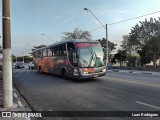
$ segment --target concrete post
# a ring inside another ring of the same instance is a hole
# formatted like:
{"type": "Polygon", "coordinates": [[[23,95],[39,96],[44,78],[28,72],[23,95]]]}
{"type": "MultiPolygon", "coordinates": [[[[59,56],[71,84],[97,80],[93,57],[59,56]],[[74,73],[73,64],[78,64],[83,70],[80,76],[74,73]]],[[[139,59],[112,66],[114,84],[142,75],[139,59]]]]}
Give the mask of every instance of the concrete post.
{"type": "Polygon", "coordinates": [[[12,62],[11,55],[11,41],[10,24],[10,0],[2,0],[2,24],[3,28],[2,26],[3,34],[3,107],[12,107],[13,103],[12,84],[12,64],[11,60],[12,62]]]}
{"type": "Polygon", "coordinates": [[[106,23],[106,66],[108,71],[108,55],[109,51],[107,50],[109,50],[108,47],[108,28],[106,23]]]}

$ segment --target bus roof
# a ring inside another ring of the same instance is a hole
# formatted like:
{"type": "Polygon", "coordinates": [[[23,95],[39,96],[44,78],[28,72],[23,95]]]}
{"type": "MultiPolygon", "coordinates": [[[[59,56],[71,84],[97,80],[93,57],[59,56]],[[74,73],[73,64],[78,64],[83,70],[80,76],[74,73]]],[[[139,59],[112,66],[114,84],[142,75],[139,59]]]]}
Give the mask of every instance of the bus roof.
{"type": "Polygon", "coordinates": [[[99,41],[88,40],[82,39],[75,39],[71,40],[65,40],[58,42],[52,44],[45,47],[39,48],[33,51],[33,52],[43,49],[47,48],[58,45],[64,43],[71,42],[75,43],[80,42],[92,42],[99,43],[99,41]]]}

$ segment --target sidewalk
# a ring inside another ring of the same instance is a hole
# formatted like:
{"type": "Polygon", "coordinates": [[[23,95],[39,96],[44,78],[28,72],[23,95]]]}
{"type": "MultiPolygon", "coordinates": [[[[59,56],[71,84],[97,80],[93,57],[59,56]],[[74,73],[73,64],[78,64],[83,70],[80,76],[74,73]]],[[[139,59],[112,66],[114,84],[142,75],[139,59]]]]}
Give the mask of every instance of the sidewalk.
{"type": "Polygon", "coordinates": [[[137,70],[131,70],[117,69],[110,69],[107,71],[120,72],[129,73],[131,73],[135,74],[133,73],[142,74],[147,74],[156,75],[160,75],[160,72],[149,71],[137,70]]]}
{"type": "MultiPolygon", "coordinates": [[[[3,85],[2,74],[0,71],[0,116],[2,116],[2,112],[8,112],[13,111],[11,112],[18,111],[31,111],[29,108],[29,107],[25,102],[24,100],[19,94],[15,87],[13,87],[13,106],[10,108],[3,108],[3,85]]],[[[0,120],[30,120],[32,119],[25,117],[27,118],[23,117],[25,118],[11,117],[0,117],[0,120]]]]}

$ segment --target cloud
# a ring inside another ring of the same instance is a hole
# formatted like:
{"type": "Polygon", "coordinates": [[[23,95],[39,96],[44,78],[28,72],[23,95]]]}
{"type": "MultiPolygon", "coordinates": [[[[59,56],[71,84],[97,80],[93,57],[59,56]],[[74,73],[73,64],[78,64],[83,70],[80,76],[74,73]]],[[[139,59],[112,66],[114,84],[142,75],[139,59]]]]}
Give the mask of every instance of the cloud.
{"type": "Polygon", "coordinates": [[[59,11],[59,13],[55,13],[57,12],[53,13],[53,16],[55,17],[52,17],[51,22],[58,24],[57,23],[63,24],[72,23],[73,23],[78,16],[75,14],[77,14],[72,8],[68,9],[70,8],[63,10],[59,11]]]}
{"type": "Polygon", "coordinates": [[[74,21],[74,17],[69,17],[65,19],[62,21],[63,24],[70,23],[74,21]]]}

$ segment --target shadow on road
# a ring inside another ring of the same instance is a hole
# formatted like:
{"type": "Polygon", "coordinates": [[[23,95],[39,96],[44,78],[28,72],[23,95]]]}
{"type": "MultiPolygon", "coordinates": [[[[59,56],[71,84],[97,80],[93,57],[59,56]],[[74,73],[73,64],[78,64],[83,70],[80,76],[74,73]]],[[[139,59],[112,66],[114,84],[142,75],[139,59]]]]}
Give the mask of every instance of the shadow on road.
{"type": "Polygon", "coordinates": [[[82,83],[93,82],[97,82],[101,80],[97,78],[84,79],[80,80],[72,78],[63,78],[62,76],[48,73],[43,73],[45,72],[41,73],[37,72],[38,74],[42,74],[46,76],[54,77],[59,80],[64,80],[76,83],[82,83]]]}

